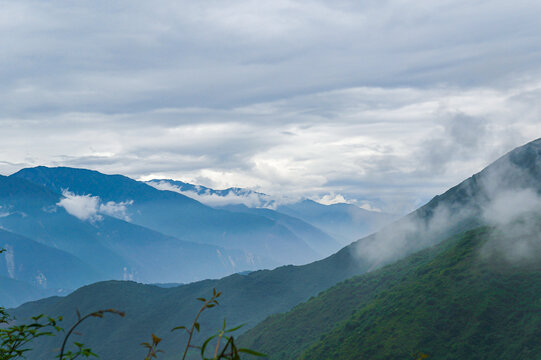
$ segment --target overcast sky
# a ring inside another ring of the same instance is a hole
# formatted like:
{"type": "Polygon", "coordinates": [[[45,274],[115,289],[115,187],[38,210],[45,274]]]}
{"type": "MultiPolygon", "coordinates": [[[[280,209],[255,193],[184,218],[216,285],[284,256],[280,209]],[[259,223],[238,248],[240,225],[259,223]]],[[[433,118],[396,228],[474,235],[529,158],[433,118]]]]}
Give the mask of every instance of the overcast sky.
{"type": "Polygon", "coordinates": [[[238,185],[277,195],[345,200],[362,206],[397,212],[407,212],[473,174],[509,150],[541,136],[541,1],[432,1],[369,1],[226,1],[39,1],[0,1],[0,173],[6,175],[24,167],[40,165],[85,167],[109,173],[120,173],[137,179],[172,178],[218,188],[238,185]]]}

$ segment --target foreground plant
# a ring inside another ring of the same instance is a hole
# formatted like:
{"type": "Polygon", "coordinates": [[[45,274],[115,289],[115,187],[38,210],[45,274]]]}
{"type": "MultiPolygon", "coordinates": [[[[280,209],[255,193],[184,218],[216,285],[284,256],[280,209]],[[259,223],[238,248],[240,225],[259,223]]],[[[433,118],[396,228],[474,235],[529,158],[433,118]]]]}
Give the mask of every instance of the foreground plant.
{"type": "Polygon", "coordinates": [[[222,329],[219,330],[218,333],[212,336],[205,341],[201,347],[201,356],[203,360],[225,359],[240,360],[240,353],[244,353],[260,357],[265,357],[266,355],[247,348],[237,348],[235,344],[233,336],[226,335],[235,331],[241,328],[243,325],[238,326],[230,329],[226,329],[226,322],[224,318],[222,329]],[[214,338],[217,338],[214,354],[213,358],[208,358],[205,356],[205,352],[208,345],[214,338]],[[220,344],[222,340],[226,340],[225,345],[220,353],[220,344]]]}
{"type": "Polygon", "coordinates": [[[227,335],[241,328],[243,325],[238,326],[230,329],[226,329],[226,323],[224,319],[222,328],[214,335],[205,340],[202,346],[198,346],[192,345],[191,341],[195,331],[200,332],[200,325],[198,321],[201,314],[206,310],[219,305],[218,299],[222,294],[214,289],[212,297],[208,299],[204,298],[197,298],[197,300],[202,301],[203,305],[198,312],[189,330],[186,326],[177,326],[170,331],[174,331],[184,329],[188,334],[188,341],[181,360],[185,360],[189,350],[193,348],[195,349],[199,349],[203,360],[216,360],[220,359],[227,360],[240,360],[240,354],[243,353],[254,355],[254,356],[265,357],[266,355],[250,349],[242,348],[237,348],[234,341],[234,337],[227,335]],[[213,358],[207,358],[205,355],[206,349],[210,342],[216,338],[216,342],[214,354],[213,358]],[[224,347],[220,350],[221,340],[226,340],[224,347]]]}
{"type": "Polygon", "coordinates": [[[25,353],[32,350],[26,346],[37,338],[44,336],[50,336],[54,335],[53,330],[58,332],[63,330],[56,324],[63,318],[53,318],[40,315],[32,317],[32,323],[28,324],[9,326],[14,319],[7,313],[3,307],[0,307],[0,360],[6,360],[24,357],[25,353]]]}
{"type": "Polygon", "coordinates": [[[98,357],[98,355],[94,354],[90,348],[85,347],[85,345],[78,342],[73,342],[77,349],[76,351],[69,351],[64,354],[66,345],[69,337],[80,324],[86,320],[92,317],[101,318],[107,313],[114,314],[124,317],[126,313],[113,309],[106,309],[104,310],[100,310],[93,312],[81,317],[80,313],[77,310],[77,316],[78,320],[69,330],[64,338],[58,357],[61,360],[67,359],[72,360],[80,356],[87,358],[92,357],[90,356],[98,357]]]}
{"type": "MultiPolygon", "coordinates": [[[[24,358],[26,353],[32,349],[27,346],[34,340],[43,336],[53,336],[65,330],[57,324],[62,321],[62,317],[55,318],[39,315],[32,318],[31,324],[13,325],[14,319],[6,312],[5,308],[0,307],[0,360],[7,360],[24,358]]],[[[221,329],[214,335],[205,340],[201,346],[192,345],[193,334],[200,331],[199,317],[206,310],[219,305],[218,299],[222,294],[214,289],[212,297],[208,299],[198,298],[203,304],[190,327],[182,326],[175,327],[171,331],[184,329],[189,335],[187,344],[181,359],[185,360],[190,349],[199,349],[202,360],[240,360],[241,353],[262,357],[267,356],[249,349],[236,347],[234,337],[229,335],[242,327],[242,325],[227,329],[225,319],[221,329]],[[217,343],[211,347],[214,349],[212,357],[207,357],[206,353],[213,339],[217,343]]],[[[56,358],[60,360],[73,360],[79,358],[99,357],[90,348],[79,342],[74,342],[75,350],[66,350],[69,338],[80,324],[90,318],[103,318],[105,314],[112,314],[124,317],[126,313],[113,309],[105,309],[93,312],[83,316],[77,311],[77,320],[65,335],[59,353],[56,358]]],[[[162,339],[152,333],[152,341],[140,344],[148,350],[145,360],[151,360],[157,358],[162,351],[157,348],[162,339]]]]}

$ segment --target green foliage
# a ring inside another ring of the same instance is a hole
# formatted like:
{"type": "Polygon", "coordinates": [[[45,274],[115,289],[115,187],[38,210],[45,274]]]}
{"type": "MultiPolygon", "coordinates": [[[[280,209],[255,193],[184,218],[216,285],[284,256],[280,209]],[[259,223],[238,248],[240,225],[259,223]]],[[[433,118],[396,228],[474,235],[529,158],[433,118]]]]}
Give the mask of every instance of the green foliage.
{"type": "Polygon", "coordinates": [[[208,338],[203,344],[200,348],[201,352],[201,358],[204,360],[225,359],[238,360],[240,359],[240,353],[244,353],[260,357],[265,357],[266,355],[247,348],[237,348],[235,341],[233,336],[229,336],[228,334],[240,329],[243,325],[227,329],[225,318],[222,327],[218,332],[218,333],[208,338]],[[217,338],[214,354],[211,358],[206,357],[206,348],[212,339],[217,338]],[[220,344],[223,339],[227,342],[220,352],[220,344]]]}
{"type": "MultiPolygon", "coordinates": [[[[57,324],[62,320],[61,316],[57,319],[40,315],[32,318],[33,322],[29,324],[17,325],[12,324],[14,319],[6,312],[5,308],[0,307],[0,360],[20,359],[25,357],[25,353],[31,350],[30,343],[41,336],[52,336],[56,333],[65,331],[57,324]]],[[[266,356],[251,349],[237,347],[234,337],[229,335],[242,327],[242,325],[227,329],[225,319],[223,325],[216,335],[211,336],[200,346],[192,345],[192,338],[195,333],[200,331],[199,318],[204,311],[219,305],[218,299],[222,294],[214,289],[210,299],[198,298],[203,304],[196,316],[190,328],[183,326],[175,326],[171,331],[184,330],[190,335],[181,360],[186,360],[189,349],[199,349],[203,360],[240,360],[240,354],[244,353],[260,357],[266,356]],[[216,342],[214,354],[212,358],[206,357],[206,349],[214,339],[216,342]],[[225,342],[224,346],[221,341],[225,342]]],[[[79,358],[99,357],[91,349],[80,342],[73,342],[74,350],[65,350],[71,334],[86,320],[92,318],[103,318],[105,314],[113,314],[124,317],[126,313],[113,309],[105,309],[92,312],[82,317],[77,310],[77,321],[68,331],[65,336],[57,358],[61,360],[73,360],[79,358]]],[[[151,360],[157,358],[159,353],[164,352],[157,347],[163,339],[152,333],[152,342],[143,342],[141,345],[148,350],[145,360],[151,360]]]]}
{"type": "Polygon", "coordinates": [[[61,328],[56,324],[61,318],[56,319],[39,315],[31,318],[33,321],[29,324],[6,326],[10,324],[13,320],[3,307],[0,307],[0,359],[5,360],[13,359],[23,357],[26,352],[31,351],[28,347],[29,343],[38,338],[44,336],[50,336],[54,334],[52,330],[61,331],[61,328]]]}
{"type": "MultiPolygon", "coordinates": [[[[24,358],[27,352],[31,351],[30,344],[33,341],[44,336],[53,336],[60,332],[65,331],[58,324],[62,321],[62,317],[54,318],[41,315],[33,317],[31,324],[14,325],[11,323],[15,320],[6,312],[5,308],[0,307],[0,359],[4,360],[24,358]]],[[[57,358],[61,360],[72,360],[81,357],[88,358],[92,356],[97,357],[90,348],[79,342],[74,342],[75,351],[70,350],[65,353],[65,347],[70,336],[76,328],[85,320],[91,317],[96,317],[101,318],[106,313],[114,313],[118,315],[125,316],[122,312],[117,311],[113,309],[107,309],[94,312],[82,317],[78,314],[79,321],[75,323],[65,336],[63,342],[60,352],[57,358]]]]}
{"type": "Polygon", "coordinates": [[[200,332],[200,327],[199,318],[204,311],[219,305],[218,299],[222,294],[214,289],[212,297],[208,299],[204,298],[196,298],[200,301],[204,303],[203,304],[196,316],[190,329],[184,326],[180,326],[174,327],[171,331],[181,330],[182,329],[186,331],[189,336],[187,344],[183,354],[182,360],[186,359],[189,350],[193,348],[200,350],[201,358],[204,360],[240,360],[240,354],[245,353],[259,357],[263,357],[267,355],[249,349],[237,347],[233,336],[228,335],[244,326],[242,325],[227,329],[225,319],[224,319],[222,328],[214,335],[205,340],[201,346],[197,346],[190,344],[195,331],[200,332]],[[206,349],[213,339],[216,339],[216,343],[213,357],[210,358],[206,357],[206,349]],[[222,340],[225,340],[225,345],[221,348],[221,344],[222,340]]]}
{"type": "Polygon", "coordinates": [[[162,340],[163,339],[158,337],[154,334],[152,334],[152,341],[151,343],[145,342],[141,343],[142,346],[148,349],[148,352],[146,356],[145,355],[145,360],[151,360],[155,358],[157,358],[157,354],[164,351],[156,349],[157,348],[159,344],[162,340]]]}
{"type": "Polygon", "coordinates": [[[77,316],[78,320],[70,329],[67,333],[65,337],[60,350],[60,354],[58,356],[59,360],[72,360],[80,356],[87,358],[92,356],[97,357],[97,355],[92,352],[90,348],[86,348],[84,344],[78,342],[74,342],[75,348],[76,346],[76,351],[69,351],[65,353],[65,348],[70,335],[74,332],[76,328],[86,320],[93,317],[99,318],[103,318],[104,314],[109,313],[118,315],[124,317],[126,313],[113,309],[107,309],[103,310],[100,310],[93,312],[81,317],[80,313],[77,310],[77,316]]]}

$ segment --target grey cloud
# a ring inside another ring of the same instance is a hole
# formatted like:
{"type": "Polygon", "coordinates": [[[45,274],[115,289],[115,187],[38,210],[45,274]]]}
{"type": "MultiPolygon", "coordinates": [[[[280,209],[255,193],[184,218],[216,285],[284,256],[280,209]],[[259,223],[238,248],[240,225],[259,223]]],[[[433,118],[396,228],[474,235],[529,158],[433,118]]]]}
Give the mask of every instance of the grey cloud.
{"type": "Polygon", "coordinates": [[[487,142],[488,130],[487,128],[488,120],[478,117],[473,117],[462,113],[445,115],[444,116],[441,126],[444,130],[439,134],[426,140],[423,145],[420,156],[424,161],[424,171],[431,173],[440,174],[444,173],[450,163],[459,160],[467,160],[475,157],[479,155],[479,148],[487,142]]]}
{"type": "Polygon", "coordinates": [[[200,3],[164,1],[156,3],[136,3],[131,1],[78,3],[62,1],[44,3],[28,1],[4,4],[10,17],[3,17],[1,26],[11,35],[2,39],[2,48],[11,50],[4,55],[2,97],[7,100],[2,110],[4,114],[76,111],[92,111],[97,108],[106,113],[125,113],[128,109],[140,112],[156,108],[193,106],[214,107],[230,107],[334,89],[364,85],[379,86],[452,84],[464,86],[494,83],[525,73],[539,72],[539,54],[535,52],[541,32],[535,15],[540,5],[531,1],[518,1],[509,6],[507,2],[475,3],[459,1],[407,3],[392,1],[362,4],[346,1],[338,3],[281,1],[257,4],[248,1],[200,3]]]}
{"type": "Polygon", "coordinates": [[[21,122],[5,121],[0,149],[14,163],[75,166],[92,168],[109,173],[119,173],[138,178],[174,178],[213,187],[241,186],[253,188],[273,195],[320,196],[333,192],[342,195],[351,201],[377,198],[378,208],[391,212],[406,212],[482,168],[504,152],[540,135],[535,107],[528,106],[532,100],[529,95],[537,85],[528,83],[505,91],[473,89],[466,92],[456,89],[394,89],[374,88],[346,89],[228,110],[198,109],[179,109],[166,111],[177,115],[179,122],[153,120],[152,113],[112,115],[95,113],[85,114],[66,114],[56,122],[45,117],[29,119],[21,122]],[[285,131],[296,136],[282,136],[285,131]]]}
{"type": "Polygon", "coordinates": [[[178,1],[140,2],[126,1],[59,2],[24,1],[2,2],[1,31],[10,35],[0,38],[1,56],[0,152],[9,164],[0,164],[0,172],[8,174],[20,167],[44,164],[78,166],[140,178],[167,177],[198,182],[210,186],[246,186],[277,195],[307,195],[321,198],[333,192],[353,201],[371,200],[384,210],[404,212],[473,173],[508,150],[538,136],[541,54],[537,51],[541,30],[536,16],[541,5],[532,1],[505,2],[427,1],[342,1],[206,2],[178,1]]]}

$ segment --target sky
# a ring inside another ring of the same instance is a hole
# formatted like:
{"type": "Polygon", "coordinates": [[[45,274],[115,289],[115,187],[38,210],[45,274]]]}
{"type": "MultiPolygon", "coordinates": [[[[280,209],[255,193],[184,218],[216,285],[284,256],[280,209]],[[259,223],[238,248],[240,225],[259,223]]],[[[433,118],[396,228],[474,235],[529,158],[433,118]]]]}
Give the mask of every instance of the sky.
{"type": "Polygon", "coordinates": [[[396,213],[408,212],[476,172],[515,147],[541,137],[541,1],[402,1],[257,1],[39,1],[0,1],[0,174],[8,175],[24,167],[41,165],[83,167],[111,174],[118,173],[137,179],[170,178],[217,188],[244,187],[290,199],[306,197],[329,203],[345,201],[367,208],[396,213]]]}

